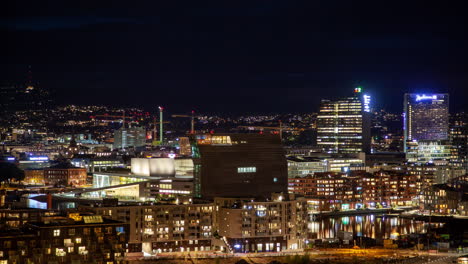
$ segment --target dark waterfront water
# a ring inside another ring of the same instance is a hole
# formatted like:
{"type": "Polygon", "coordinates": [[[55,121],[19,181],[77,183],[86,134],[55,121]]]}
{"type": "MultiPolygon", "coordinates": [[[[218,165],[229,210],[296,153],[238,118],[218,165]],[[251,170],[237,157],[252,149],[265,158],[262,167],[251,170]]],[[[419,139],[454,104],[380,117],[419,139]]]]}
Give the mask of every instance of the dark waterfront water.
{"type": "MultiPolygon", "coordinates": [[[[417,221],[396,216],[384,215],[360,215],[358,216],[350,216],[326,217],[313,220],[308,222],[308,230],[310,234],[318,239],[336,238],[339,231],[343,231],[352,232],[354,236],[361,237],[367,237],[375,239],[380,239],[397,238],[398,236],[412,234],[416,233],[421,234],[426,233],[429,225],[429,223],[422,221],[417,221]]],[[[443,227],[443,223],[431,223],[431,228],[443,227]]]]}

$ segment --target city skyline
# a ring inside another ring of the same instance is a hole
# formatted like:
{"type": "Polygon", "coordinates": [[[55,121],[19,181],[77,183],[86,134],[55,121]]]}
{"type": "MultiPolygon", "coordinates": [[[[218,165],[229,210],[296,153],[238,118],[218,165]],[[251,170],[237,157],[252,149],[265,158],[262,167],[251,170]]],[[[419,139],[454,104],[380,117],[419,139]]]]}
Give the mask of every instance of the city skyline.
{"type": "Polygon", "coordinates": [[[456,2],[336,1],[229,1],[176,3],[171,1],[73,3],[65,1],[7,3],[5,17],[0,19],[0,32],[7,47],[0,50],[0,159],[0,263],[105,264],[179,263],[228,264],[292,264],[399,263],[468,264],[468,109],[466,105],[468,78],[465,71],[468,61],[465,6],[456,2]]]}

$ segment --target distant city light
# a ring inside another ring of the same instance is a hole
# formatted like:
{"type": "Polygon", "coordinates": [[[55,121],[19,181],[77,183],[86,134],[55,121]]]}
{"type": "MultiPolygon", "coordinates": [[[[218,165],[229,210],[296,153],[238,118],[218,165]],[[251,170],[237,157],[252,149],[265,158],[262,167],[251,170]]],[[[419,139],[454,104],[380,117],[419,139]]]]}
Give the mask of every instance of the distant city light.
{"type": "Polygon", "coordinates": [[[46,161],[50,159],[46,156],[38,156],[36,157],[30,157],[29,160],[34,161],[46,161]]]}
{"type": "Polygon", "coordinates": [[[13,161],[16,159],[13,157],[8,157],[7,160],[9,161],[13,161]]]}
{"type": "Polygon", "coordinates": [[[362,91],[362,87],[356,87],[354,90],[355,93],[361,93],[362,91]]]}

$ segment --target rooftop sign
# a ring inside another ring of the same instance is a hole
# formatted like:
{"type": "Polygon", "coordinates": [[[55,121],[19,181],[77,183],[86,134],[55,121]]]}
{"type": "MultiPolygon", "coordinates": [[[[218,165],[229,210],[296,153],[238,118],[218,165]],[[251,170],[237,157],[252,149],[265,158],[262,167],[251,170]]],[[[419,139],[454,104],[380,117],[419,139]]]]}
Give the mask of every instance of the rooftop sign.
{"type": "Polygon", "coordinates": [[[370,106],[371,96],[369,95],[363,95],[364,107],[364,111],[366,112],[370,112],[370,106]]]}
{"type": "Polygon", "coordinates": [[[437,99],[437,95],[427,95],[424,94],[420,95],[416,95],[416,101],[427,100],[435,100],[437,99]]]}

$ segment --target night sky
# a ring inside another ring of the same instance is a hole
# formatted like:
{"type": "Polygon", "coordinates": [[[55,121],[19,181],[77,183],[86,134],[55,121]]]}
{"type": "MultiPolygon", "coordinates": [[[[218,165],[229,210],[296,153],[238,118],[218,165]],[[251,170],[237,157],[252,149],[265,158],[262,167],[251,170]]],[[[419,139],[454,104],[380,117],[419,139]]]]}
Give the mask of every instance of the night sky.
{"type": "Polygon", "coordinates": [[[199,112],[241,113],[298,112],[317,112],[320,98],[331,98],[350,95],[354,86],[360,85],[373,96],[374,103],[391,111],[401,111],[404,92],[450,92],[452,111],[464,110],[468,91],[468,53],[466,8],[462,1],[365,1],[251,1],[147,1],[141,5],[139,0],[122,3],[101,1],[88,5],[80,1],[60,1],[46,4],[42,1],[9,1],[17,4],[3,9],[0,24],[3,47],[0,52],[0,83],[25,80],[28,65],[32,66],[34,80],[41,86],[53,91],[58,104],[102,104],[120,106],[139,106],[153,111],[158,104],[181,114],[195,108],[199,112]]]}

